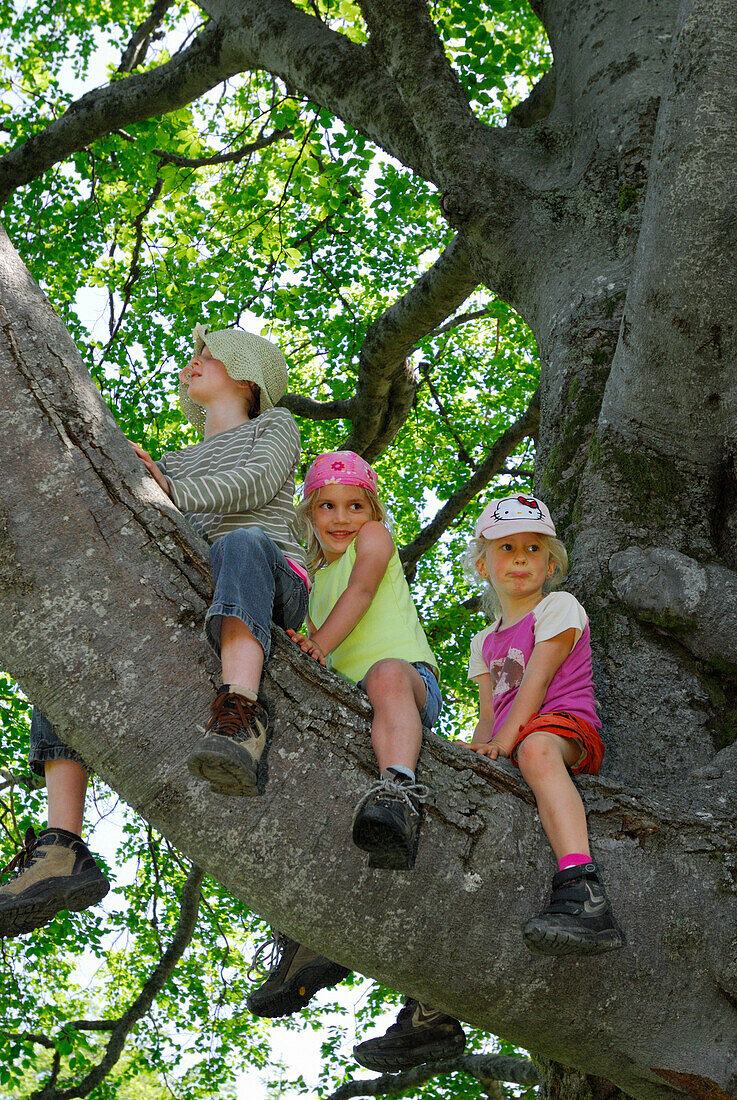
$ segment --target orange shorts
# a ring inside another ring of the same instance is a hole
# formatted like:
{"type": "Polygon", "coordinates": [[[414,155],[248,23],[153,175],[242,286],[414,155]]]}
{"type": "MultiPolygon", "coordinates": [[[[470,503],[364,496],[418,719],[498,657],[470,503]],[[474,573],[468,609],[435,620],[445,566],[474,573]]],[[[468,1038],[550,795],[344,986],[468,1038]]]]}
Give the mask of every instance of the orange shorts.
{"type": "Polygon", "coordinates": [[[510,758],[515,766],[519,766],[516,757],[519,744],[531,733],[544,730],[560,736],[578,741],[581,747],[581,753],[578,761],[569,769],[573,774],[583,772],[597,775],[601,766],[605,751],[600,735],[593,725],[585,719],[571,712],[554,711],[545,713],[537,713],[522,727],[510,753],[510,758]]]}

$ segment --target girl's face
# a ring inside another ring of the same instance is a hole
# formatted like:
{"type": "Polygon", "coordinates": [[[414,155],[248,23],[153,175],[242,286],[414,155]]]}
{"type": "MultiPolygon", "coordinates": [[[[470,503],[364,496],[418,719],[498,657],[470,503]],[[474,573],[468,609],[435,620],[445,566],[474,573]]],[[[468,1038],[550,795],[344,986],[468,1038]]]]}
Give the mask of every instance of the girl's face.
{"type": "Polygon", "coordinates": [[[501,599],[505,598],[512,600],[525,599],[542,592],[543,583],[553,575],[556,565],[551,561],[549,552],[538,535],[534,533],[519,533],[490,541],[483,559],[477,562],[476,567],[479,574],[490,582],[501,599]]]}
{"type": "Polygon", "coordinates": [[[244,391],[248,390],[248,401],[252,400],[252,383],[238,381],[231,378],[223,362],[214,358],[206,345],[199,354],[193,357],[188,366],[180,372],[180,378],[188,387],[189,396],[196,402],[206,407],[213,402],[230,396],[243,405],[245,395],[244,391]]]}
{"type": "Polygon", "coordinates": [[[373,518],[372,509],[365,490],[361,487],[343,484],[322,486],[312,509],[312,521],[319,544],[328,563],[338,560],[345,552],[364,524],[373,518]]]}

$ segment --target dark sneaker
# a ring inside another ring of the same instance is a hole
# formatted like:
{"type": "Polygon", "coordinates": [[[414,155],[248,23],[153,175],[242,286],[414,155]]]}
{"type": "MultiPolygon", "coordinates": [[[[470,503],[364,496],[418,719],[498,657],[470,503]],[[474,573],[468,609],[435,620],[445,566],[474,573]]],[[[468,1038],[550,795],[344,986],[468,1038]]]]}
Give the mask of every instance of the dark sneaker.
{"type": "Polygon", "coordinates": [[[46,924],[61,910],[81,911],[100,902],[110,890],[110,883],[98,866],[86,845],[76,834],[57,828],[46,828],[37,837],[33,829],[28,829],[23,848],[1,873],[15,871],[14,876],[0,888],[0,937],[12,937],[26,933],[46,924]]]}
{"type": "Polygon", "coordinates": [[[409,997],[394,1023],[383,1036],[365,1041],[354,1047],[354,1057],[359,1064],[371,1070],[385,1072],[403,1071],[423,1063],[447,1060],[460,1055],[465,1048],[466,1038],[459,1021],[451,1016],[435,1010],[409,997]]]}
{"type": "Polygon", "coordinates": [[[234,684],[220,686],[212,705],[212,715],[200,738],[195,744],[187,759],[187,766],[191,774],[208,782],[214,793],[236,796],[254,795],[258,793],[259,766],[265,746],[268,718],[265,710],[254,692],[234,684]]]}
{"type": "Polygon", "coordinates": [[[273,964],[266,981],[247,998],[246,1004],[251,1013],[260,1017],[281,1017],[289,1015],[304,1007],[320,989],[332,987],[349,975],[350,970],[310,950],[280,933],[275,933],[274,938],[260,949],[257,956],[268,946],[272,947],[273,964]]]}
{"type": "Polygon", "coordinates": [[[550,902],[542,914],[527,921],[522,930],[525,943],[534,952],[551,955],[594,954],[622,948],[625,944],[625,938],[614,917],[597,865],[593,862],[564,869],[554,874],[550,902]]]}
{"type": "Polygon", "coordinates": [[[429,799],[431,790],[388,768],[382,773],[379,781],[364,795],[355,808],[352,825],[353,843],[369,853],[368,867],[378,869],[409,869],[414,866],[422,818],[422,804],[429,799]]]}

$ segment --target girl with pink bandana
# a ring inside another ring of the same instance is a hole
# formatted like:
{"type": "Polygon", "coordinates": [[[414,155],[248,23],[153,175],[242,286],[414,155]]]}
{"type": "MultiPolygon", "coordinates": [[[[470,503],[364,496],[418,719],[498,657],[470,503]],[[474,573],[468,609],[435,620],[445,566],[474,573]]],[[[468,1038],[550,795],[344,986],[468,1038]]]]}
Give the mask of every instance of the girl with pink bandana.
{"type": "Polygon", "coordinates": [[[377,476],[369,464],[354,452],[338,451],[319,456],[308,470],[298,511],[306,531],[308,567],[313,576],[308,618],[308,636],[288,630],[290,637],[311,657],[364,689],[373,707],[372,742],[379,766],[379,779],[357,804],[352,823],[354,844],[369,853],[369,867],[391,869],[412,868],[418,844],[423,804],[430,792],[416,781],[415,770],[422,742],[422,731],[435,725],[442,703],[437,681],[437,666],[414,607],[391,534],[387,528],[385,510],[377,495],[377,476]]]}

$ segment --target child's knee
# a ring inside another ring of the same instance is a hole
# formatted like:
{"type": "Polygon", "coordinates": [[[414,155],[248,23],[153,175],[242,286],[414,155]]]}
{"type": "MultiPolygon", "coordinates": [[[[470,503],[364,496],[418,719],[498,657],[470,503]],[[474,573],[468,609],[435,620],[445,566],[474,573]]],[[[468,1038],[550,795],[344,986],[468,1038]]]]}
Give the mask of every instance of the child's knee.
{"type": "Polygon", "coordinates": [[[394,696],[399,692],[411,687],[411,683],[408,670],[412,667],[404,661],[399,659],[389,658],[378,661],[371,667],[363,680],[363,685],[372,702],[376,699],[394,696]]]}
{"type": "Polygon", "coordinates": [[[549,772],[551,767],[561,763],[561,753],[559,748],[548,733],[531,733],[518,745],[516,756],[520,769],[525,777],[543,775],[549,772]]]}

